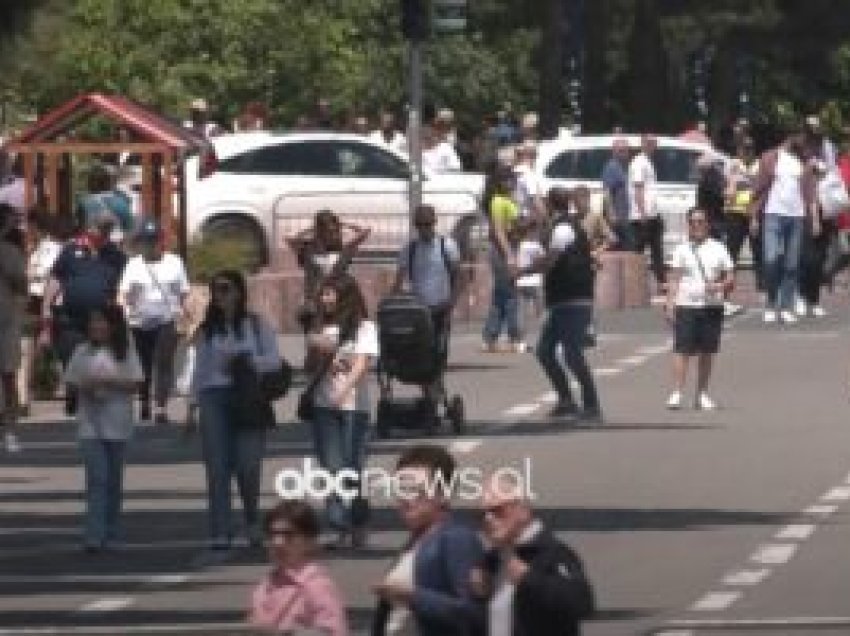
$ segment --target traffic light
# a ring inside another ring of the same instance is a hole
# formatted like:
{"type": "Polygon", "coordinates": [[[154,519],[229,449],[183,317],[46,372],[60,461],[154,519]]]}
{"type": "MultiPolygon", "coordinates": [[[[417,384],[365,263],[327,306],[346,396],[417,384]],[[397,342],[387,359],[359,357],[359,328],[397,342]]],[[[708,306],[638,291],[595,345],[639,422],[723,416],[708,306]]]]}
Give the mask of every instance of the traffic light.
{"type": "Polygon", "coordinates": [[[427,39],[430,29],[430,13],[429,0],[401,0],[401,27],[402,33],[406,39],[414,41],[419,41],[427,39]]]}

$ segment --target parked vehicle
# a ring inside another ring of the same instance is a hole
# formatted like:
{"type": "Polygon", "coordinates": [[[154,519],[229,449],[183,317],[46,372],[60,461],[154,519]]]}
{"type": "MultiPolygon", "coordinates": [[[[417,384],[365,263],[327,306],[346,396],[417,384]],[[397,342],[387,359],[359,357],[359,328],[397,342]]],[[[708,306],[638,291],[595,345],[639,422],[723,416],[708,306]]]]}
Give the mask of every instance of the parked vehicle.
{"type": "MultiPolygon", "coordinates": [[[[250,132],[217,137],[212,140],[213,151],[187,161],[187,196],[189,240],[202,236],[222,236],[238,238],[251,245],[257,265],[268,263],[272,250],[284,244],[284,238],[310,225],[316,210],[327,209],[373,230],[363,250],[368,253],[394,253],[406,242],[410,226],[408,212],[410,166],[405,156],[362,136],[332,132],[292,133],[250,132]]],[[[439,232],[451,232],[463,217],[476,216],[485,178],[480,173],[424,174],[423,201],[437,208],[439,232]]]]}
{"type": "MultiPolygon", "coordinates": [[[[640,135],[605,135],[601,136],[564,136],[540,144],[538,151],[537,170],[545,186],[546,191],[556,186],[572,188],[582,185],[591,190],[591,204],[595,210],[601,210],[603,203],[602,172],[611,155],[612,142],[616,139],[625,138],[635,155],[640,147],[640,135]]],[[[669,252],[686,237],[685,212],[696,203],[697,163],[700,157],[710,151],[729,163],[730,158],[700,143],[668,137],[657,137],[659,144],[653,159],[658,178],[657,201],[661,215],[665,223],[665,248],[669,252]]]]}

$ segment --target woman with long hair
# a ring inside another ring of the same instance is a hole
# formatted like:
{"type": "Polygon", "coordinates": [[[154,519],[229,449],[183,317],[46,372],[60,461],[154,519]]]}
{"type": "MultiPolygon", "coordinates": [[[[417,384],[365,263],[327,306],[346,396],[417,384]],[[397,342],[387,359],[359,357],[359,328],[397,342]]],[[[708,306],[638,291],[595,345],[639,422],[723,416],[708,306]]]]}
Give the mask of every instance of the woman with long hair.
{"type": "Polygon", "coordinates": [[[196,362],[192,385],[192,394],[198,407],[203,456],[206,470],[210,541],[212,550],[228,550],[232,540],[231,513],[231,481],[234,475],[242,501],[249,543],[255,548],[262,544],[262,534],[258,505],[265,440],[265,426],[263,422],[251,421],[238,406],[241,402],[235,377],[236,369],[247,364],[257,373],[272,372],[280,368],[281,362],[275,331],[260,317],[248,311],[247,281],[239,271],[224,270],[217,273],[209,283],[211,300],[204,320],[195,338],[196,362]]]}
{"type": "MultiPolygon", "coordinates": [[[[367,449],[370,406],[367,377],[370,365],[379,353],[376,325],[369,318],[364,298],[354,278],[346,275],[326,279],[319,291],[318,328],[307,340],[317,363],[316,373],[315,416],[311,423],[316,452],[322,466],[333,475],[345,469],[359,474],[365,463],[367,449]]],[[[328,523],[338,534],[336,545],[342,547],[349,541],[356,548],[365,543],[365,524],[368,514],[368,505],[361,493],[348,503],[333,495],[329,498],[327,507],[328,523]]]]}
{"type": "Polygon", "coordinates": [[[94,553],[109,547],[119,540],[119,519],[122,505],[123,475],[126,446],[132,434],[134,422],[132,397],[144,375],[121,308],[111,305],[89,312],[87,340],[78,346],[72,355],[65,373],[65,381],[77,391],[80,448],[84,459],[86,476],[86,500],[85,551],[94,553]]]}

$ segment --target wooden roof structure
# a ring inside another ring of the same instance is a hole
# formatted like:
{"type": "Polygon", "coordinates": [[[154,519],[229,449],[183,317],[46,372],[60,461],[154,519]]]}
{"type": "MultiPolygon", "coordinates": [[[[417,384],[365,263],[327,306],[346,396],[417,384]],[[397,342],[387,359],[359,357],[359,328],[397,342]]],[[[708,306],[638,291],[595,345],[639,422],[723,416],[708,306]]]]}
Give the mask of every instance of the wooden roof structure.
{"type": "Polygon", "coordinates": [[[23,156],[27,207],[41,202],[53,213],[68,210],[72,199],[70,155],[103,155],[127,153],[140,156],[142,173],[141,204],[144,214],[155,216],[174,234],[174,221],[179,222],[181,242],[185,247],[185,209],[175,210],[175,193],[179,192],[180,209],[185,207],[183,172],[177,169],[189,155],[199,152],[209,147],[207,139],[154,111],[123,96],[98,93],[80,95],[45,114],[22,133],[5,144],[4,149],[23,156]],[[103,119],[127,133],[128,141],[114,140],[100,141],[83,138],[76,132],[83,124],[95,118],[103,119]]]}

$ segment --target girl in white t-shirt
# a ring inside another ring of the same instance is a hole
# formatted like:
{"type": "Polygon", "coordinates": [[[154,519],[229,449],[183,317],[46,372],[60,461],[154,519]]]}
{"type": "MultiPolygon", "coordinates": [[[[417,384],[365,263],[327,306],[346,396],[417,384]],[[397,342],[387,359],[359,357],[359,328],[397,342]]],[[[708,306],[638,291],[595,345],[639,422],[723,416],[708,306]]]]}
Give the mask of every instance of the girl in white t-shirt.
{"type": "Polygon", "coordinates": [[[91,553],[99,551],[119,539],[119,518],[123,496],[122,489],[125,449],[132,432],[134,421],[132,397],[143,377],[141,366],[121,309],[114,305],[91,312],[88,325],[88,341],[81,344],[75,349],[65,372],[65,382],[77,390],[79,398],[77,414],[79,425],[78,435],[85,466],[86,499],[85,550],[91,553]]]}
{"type": "MultiPolygon", "coordinates": [[[[368,317],[365,301],[355,280],[349,274],[330,278],[324,281],[318,295],[319,311],[318,329],[308,337],[308,345],[313,351],[318,375],[315,396],[315,418],[311,424],[316,451],[321,465],[333,475],[346,468],[360,473],[364,466],[367,448],[369,417],[371,407],[368,389],[368,374],[371,363],[377,358],[379,351],[376,325],[368,317]]],[[[364,527],[368,513],[368,503],[359,495],[347,502],[333,495],[328,500],[327,512],[329,524],[338,533],[337,544],[344,545],[349,541],[357,548],[365,542],[364,527]]],[[[350,484],[355,490],[358,484],[350,484]]]]}

